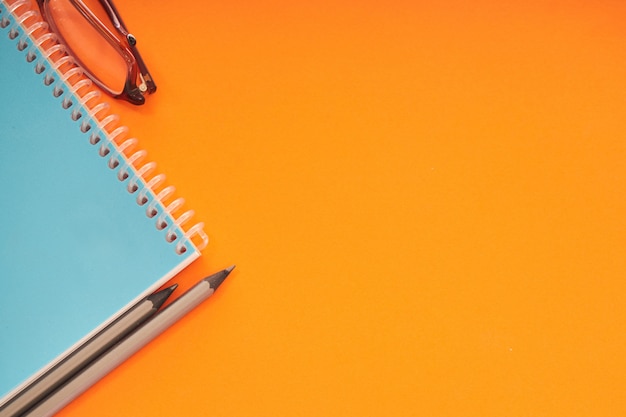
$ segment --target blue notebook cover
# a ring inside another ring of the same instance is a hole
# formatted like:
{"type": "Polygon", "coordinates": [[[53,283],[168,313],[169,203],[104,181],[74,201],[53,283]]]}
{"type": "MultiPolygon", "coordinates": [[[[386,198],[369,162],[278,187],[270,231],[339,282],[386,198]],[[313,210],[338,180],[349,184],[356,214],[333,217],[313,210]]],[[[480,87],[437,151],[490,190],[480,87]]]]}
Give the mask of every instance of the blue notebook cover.
{"type": "Polygon", "coordinates": [[[4,1],[0,3],[0,317],[0,396],[2,404],[34,378],[131,306],[156,289],[200,255],[199,250],[190,238],[190,230],[183,230],[177,223],[182,221],[168,212],[163,201],[130,164],[127,156],[105,131],[97,115],[92,115],[81,97],[55,68],[53,63],[25,30],[28,24],[21,25],[4,1]]]}

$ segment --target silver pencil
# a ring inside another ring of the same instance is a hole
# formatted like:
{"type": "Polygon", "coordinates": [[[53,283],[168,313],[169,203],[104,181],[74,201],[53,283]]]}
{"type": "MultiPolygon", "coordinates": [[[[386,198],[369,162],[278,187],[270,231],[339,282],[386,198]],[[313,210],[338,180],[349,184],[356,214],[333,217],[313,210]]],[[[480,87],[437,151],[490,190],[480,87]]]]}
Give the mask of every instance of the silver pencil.
{"type": "Polygon", "coordinates": [[[147,297],[132,307],[128,311],[104,328],[69,355],[40,376],[0,407],[0,417],[13,417],[18,416],[44,398],[107,350],[155,314],[175,289],[178,285],[174,285],[147,297]]]}
{"type": "Polygon", "coordinates": [[[203,301],[210,297],[233,269],[234,265],[202,280],[187,291],[133,333],[128,336],[81,371],[59,388],[29,410],[23,415],[30,417],[48,417],[60,410],[98,381],[151,341],[203,301]]]}

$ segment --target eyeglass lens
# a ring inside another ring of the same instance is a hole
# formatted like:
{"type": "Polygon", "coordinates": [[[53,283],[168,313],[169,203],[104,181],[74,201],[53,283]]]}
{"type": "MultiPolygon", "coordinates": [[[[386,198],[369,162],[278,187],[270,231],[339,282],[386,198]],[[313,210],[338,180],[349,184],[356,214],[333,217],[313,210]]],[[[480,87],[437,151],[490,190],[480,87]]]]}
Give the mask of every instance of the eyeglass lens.
{"type": "MultiPolygon", "coordinates": [[[[119,50],[106,39],[69,0],[49,0],[47,6],[48,19],[51,19],[53,24],[74,57],[78,59],[83,67],[107,89],[114,95],[121,94],[124,89],[128,74],[128,64],[119,50]]],[[[119,38],[108,15],[98,0],[82,0],[92,13],[119,39],[119,38]]]]}

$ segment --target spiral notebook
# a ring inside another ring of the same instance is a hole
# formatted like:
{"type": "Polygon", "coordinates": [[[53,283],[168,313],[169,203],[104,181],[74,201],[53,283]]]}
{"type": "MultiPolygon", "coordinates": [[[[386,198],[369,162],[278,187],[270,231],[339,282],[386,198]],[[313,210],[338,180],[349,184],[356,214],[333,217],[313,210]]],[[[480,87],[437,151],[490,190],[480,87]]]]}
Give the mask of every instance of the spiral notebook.
{"type": "Polygon", "coordinates": [[[118,125],[118,118],[107,113],[108,106],[98,99],[99,93],[65,54],[36,12],[29,9],[30,2],[12,2],[0,1],[0,215],[0,404],[5,402],[45,371],[138,301],[152,292],[198,257],[207,240],[202,223],[188,224],[193,212],[181,210],[182,198],[174,199],[174,188],[165,186],[164,176],[155,174],[155,164],[144,161],[145,151],[134,149],[138,140],[126,137],[128,129],[118,125]]]}

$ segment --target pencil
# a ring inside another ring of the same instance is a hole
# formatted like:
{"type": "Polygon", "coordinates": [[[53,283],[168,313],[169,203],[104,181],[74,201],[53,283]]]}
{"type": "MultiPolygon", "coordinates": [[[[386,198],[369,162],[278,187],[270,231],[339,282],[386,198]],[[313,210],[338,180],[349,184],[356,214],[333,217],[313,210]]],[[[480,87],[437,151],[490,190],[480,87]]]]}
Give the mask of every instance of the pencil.
{"type": "Polygon", "coordinates": [[[235,266],[231,266],[200,281],[147,322],[81,371],[59,388],[29,410],[23,415],[30,417],[49,417],[61,409],[151,341],[203,301],[211,296],[232,270],[235,266]]]}
{"type": "Polygon", "coordinates": [[[18,416],[44,398],[56,389],[95,359],[155,314],[176,288],[176,284],[145,298],[99,332],[76,350],[36,379],[23,390],[0,407],[0,417],[11,417],[18,416]]]}

